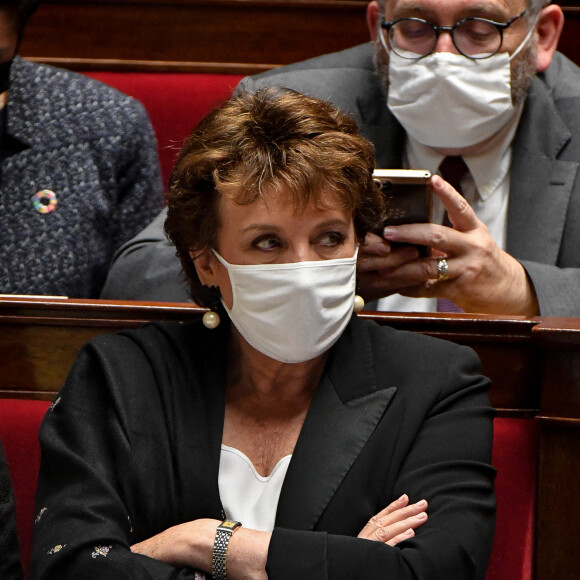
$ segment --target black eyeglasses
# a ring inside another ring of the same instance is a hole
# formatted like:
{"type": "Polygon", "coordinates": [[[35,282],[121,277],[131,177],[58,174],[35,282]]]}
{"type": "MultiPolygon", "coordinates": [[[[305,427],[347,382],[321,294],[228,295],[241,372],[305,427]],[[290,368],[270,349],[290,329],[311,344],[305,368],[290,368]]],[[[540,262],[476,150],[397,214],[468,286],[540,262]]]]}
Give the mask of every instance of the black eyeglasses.
{"type": "MultiPolygon", "coordinates": [[[[390,49],[401,57],[415,60],[426,56],[434,51],[440,32],[449,32],[454,45],[461,54],[471,59],[484,59],[496,54],[501,48],[503,41],[503,32],[513,23],[525,14],[527,9],[503,24],[483,18],[471,17],[460,20],[452,26],[437,26],[428,21],[418,18],[402,18],[388,22],[381,21],[381,27],[386,33],[386,41],[390,49]]],[[[380,37],[384,48],[388,50],[385,41],[385,34],[381,31],[380,37]]]]}

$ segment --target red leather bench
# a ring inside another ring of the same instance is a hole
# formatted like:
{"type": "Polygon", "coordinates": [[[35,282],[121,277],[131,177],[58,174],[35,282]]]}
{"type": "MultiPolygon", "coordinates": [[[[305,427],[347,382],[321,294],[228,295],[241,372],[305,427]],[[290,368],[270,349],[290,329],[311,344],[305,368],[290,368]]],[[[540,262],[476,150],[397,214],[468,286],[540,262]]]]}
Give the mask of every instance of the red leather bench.
{"type": "Polygon", "coordinates": [[[38,472],[40,461],[40,448],[37,435],[40,424],[51,403],[44,401],[17,399],[0,399],[0,439],[3,445],[13,487],[16,507],[17,528],[23,566],[27,573],[31,546],[34,515],[34,504],[38,472]]]}
{"type": "Polygon", "coordinates": [[[534,576],[534,558],[536,523],[536,501],[538,474],[539,430],[537,423],[532,419],[496,418],[494,422],[494,438],[492,462],[497,471],[495,484],[497,500],[497,519],[494,543],[486,580],[532,580],[534,576]]]}
{"type": "MultiPolygon", "coordinates": [[[[498,509],[496,536],[486,580],[532,580],[533,575],[538,445],[538,429],[533,419],[520,419],[498,418],[495,422],[493,463],[498,471],[496,486],[498,509]]],[[[0,399],[0,438],[3,443],[14,489],[17,513],[17,523],[23,566],[28,569],[34,514],[34,499],[40,455],[37,432],[44,415],[49,406],[49,402],[17,399],[0,399]]]]}
{"type": "Polygon", "coordinates": [[[157,137],[164,185],[167,185],[177,154],[184,140],[207,113],[230,96],[243,75],[237,74],[139,72],[91,72],[83,73],[101,81],[142,102],[149,115],[157,137]]]}

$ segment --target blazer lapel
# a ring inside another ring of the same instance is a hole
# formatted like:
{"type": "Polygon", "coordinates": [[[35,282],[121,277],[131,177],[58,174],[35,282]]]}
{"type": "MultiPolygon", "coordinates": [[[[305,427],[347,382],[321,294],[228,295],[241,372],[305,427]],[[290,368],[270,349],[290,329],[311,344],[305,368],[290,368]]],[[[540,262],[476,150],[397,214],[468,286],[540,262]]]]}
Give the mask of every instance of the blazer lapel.
{"type": "Polygon", "coordinates": [[[552,264],[557,262],[571,191],[578,169],[578,162],[558,160],[557,156],[569,140],[571,135],[559,115],[543,83],[538,79],[534,79],[514,143],[510,185],[510,195],[508,217],[507,251],[517,258],[552,264]],[[541,126],[537,124],[537,119],[543,119],[541,126]]]}
{"type": "Polygon", "coordinates": [[[183,432],[176,436],[176,444],[182,451],[175,456],[179,458],[179,482],[182,487],[180,499],[180,510],[182,521],[203,517],[223,518],[223,509],[219,492],[218,478],[225,405],[225,371],[227,364],[226,357],[229,332],[229,320],[224,316],[219,327],[210,331],[204,328],[198,319],[180,326],[182,334],[177,335],[175,350],[182,353],[182,365],[175,366],[185,369],[185,377],[181,380],[193,387],[186,391],[182,399],[176,400],[174,413],[180,417],[176,424],[185,426],[183,432]],[[196,395],[199,387],[201,395],[196,395]]]}
{"type": "Polygon", "coordinates": [[[314,397],[295,449],[282,489],[277,512],[276,525],[294,529],[312,530],[345,476],[365,445],[384,413],[395,392],[396,387],[384,388],[376,385],[372,362],[370,339],[364,325],[355,317],[335,347],[328,364],[326,373],[314,397]]]}

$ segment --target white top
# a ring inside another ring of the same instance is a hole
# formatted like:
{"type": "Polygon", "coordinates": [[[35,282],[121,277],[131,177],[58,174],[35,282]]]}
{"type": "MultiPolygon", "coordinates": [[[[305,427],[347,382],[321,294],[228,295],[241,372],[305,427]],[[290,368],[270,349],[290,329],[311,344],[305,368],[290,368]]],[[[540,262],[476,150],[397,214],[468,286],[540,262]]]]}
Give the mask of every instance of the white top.
{"type": "MultiPolygon", "coordinates": [[[[496,244],[502,249],[506,247],[510,173],[512,154],[512,142],[516,132],[523,108],[520,104],[512,119],[483,150],[474,155],[462,156],[469,170],[462,183],[462,191],[464,196],[474,210],[477,216],[487,227],[496,244]]],[[[438,173],[439,166],[445,156],[407,136],[407,140],[403,162],[405,167],[412,168],[426,169],[434,173],[438,173]]],[[[378,300],[378,310],[385,311],[416,312],[435,312],[437,308],[437,298],[409,298],[396,294],[378,300]]],[[[444,209],[438,198],[433,196],[433,223],[443,223],[444,209]]]]}
{"type": "Polygon", "coordinates": [[[292,455],[287,455],[280,460],[268,477],[264,477],[259,474],[250,460],[245,454],[237,449],[222,444],[218,479],[219,491],[226,518],[240,522],[246,527],[262,531],[273,531],[279,497],[292,455]]]}

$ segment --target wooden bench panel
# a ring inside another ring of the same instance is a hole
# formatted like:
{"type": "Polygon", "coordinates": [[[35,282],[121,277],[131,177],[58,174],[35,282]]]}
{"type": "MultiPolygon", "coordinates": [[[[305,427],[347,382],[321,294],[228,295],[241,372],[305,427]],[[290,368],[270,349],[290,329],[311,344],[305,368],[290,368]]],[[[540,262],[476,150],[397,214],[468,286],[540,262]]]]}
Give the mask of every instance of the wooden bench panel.
{"type": "MultiPolygon", "coordinates": [[[[103,69],[227,72],[249,74],[349,47],[369,40],[365,17],[368,0],[205,0],[45,0],[32,17],[26,29],[21,47],[21,55],[82,71],[91,68],[103,69]]],[[[566,22],[560,49],[575,62],[580,64],[580,8],[572,1],[562,1],[566,22]]]]}
{"type": "MultiPolygon", "coordinates": [[[[96,334],[135,327],[149,320],[185,320],[201,316],[205,311],[192,305],[171,303],[152,303],[81,300],[22,299],[0,298],[0,346],[6,354],[1,365],[0,396],[30,396],[43,399],[52,398],[61,385],[76,353],[82,344],[96,334]]],[[[532,330],[538,321],[532,319],[441,314],[419,315],[384,313],[362,314],[384,324],[407,330],[422,332],[470,346],[476,350],[482,360],[484,373],[494,381],[490,395],[495,406],[510,414],[531,416],[538,411],[540,403],[540,375],[538,366],[541,359],[532,338],[532,330]]]]}

